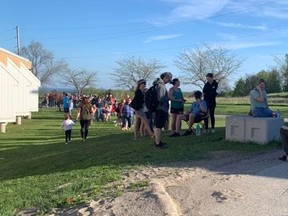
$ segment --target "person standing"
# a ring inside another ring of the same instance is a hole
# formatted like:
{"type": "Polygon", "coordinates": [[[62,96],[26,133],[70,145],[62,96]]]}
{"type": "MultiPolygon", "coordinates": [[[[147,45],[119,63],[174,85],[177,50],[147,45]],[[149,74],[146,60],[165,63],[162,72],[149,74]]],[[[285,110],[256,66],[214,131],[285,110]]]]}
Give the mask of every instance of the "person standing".
{"type": "Polygon", "coordinates": [[[92,117],[96,110],[96,107],[91,105],[89,98],[87,97],[83,97],[82,101],[79,105],[77,112],[77,120],[80,119],[80,125],[81,127],[80,132],[82,140],[82,141],[86,141],[88,134],[89,131],[88,130],[91,123],[92,117]]]}
{"type": "Polygon", "coordinates": [[[138,137],[138,131],[140,128],[141,123],[144,124],[145,128],[151,137],[153,137],[153,132],[149,126],[149,125],[148,121],[144,112],[144,93],[146,85],[146,80],[142,79],[140,79],[137,83],[137,85],[134,98],[130,104],[130,106],[134,109],[136,118],[135,120],[134,135],[134,137],[135,141],[138,137]]]}
{"type": "Polygon", "coordinates": [[[72,94],[69,99],[69,113],[71,117],[72,115],[72,111],[74,107],[73,98],[72,94]]]}
{"type": "Polygon", "coordinates": [[[161,130],[165,125],[166,122],[168,118],[169,106],[169,99],[168,92],[165,86],[165,84],[169,83],[172,79],[172,74],[169,72],[165,72],[160,75],[160,79],[156,79],[156,84],[159,104],[156,110],[155,115],[154,123],[155,147],[164,148],[166,143],[161,142],[161,130]]]}
{"type": "Polygon", "coordinates": [[[63,95],[63,107],[64,113],[69,113],[70,101],[70,97],[67,95],[69,94],[64,92],[63,95]]]}
{"type": "Polygon", "coordinates": [[[131,101],[130,97],[128,100],[123,103],[123,107],[121,109],[122,116],[121,114],[122,120],[122,130],[130,130],[132,124],[132,120],[134,113],[133,109],[130,105],[131,101]]]}
{"type": "Polygon", "coordinates": [[[171,133],[170,137],[172,137],[175,135],[176,125],[176,121],[177,117],[179,114],[183,114],[184,108],[184,104],[185,100],[183,96],[183,94],[180,88],[179,89],[180,83],[180,82],[178,78],[174,78],[171,83],[173,86],[169,89],[168,94],[169,98],[171,102],[170,110],[171,116],[171,133]]]}
{"type": "Polygon", "coordinates": [[[218,96],[217,90],[218,86],[218,82],[213,78],[213,73],[208,73],[206,76],[207,81],[205,84],[203,89],[204,99],[206,102],[208,109],[209,114],[209,118],[205,119],[205,127],[206,131],[208,129],[209,119],[210,119],[211,124],[211,128],[210,132],[213,133],[215,132],[215,116],[216,100],[217,94],[218,96]]]}

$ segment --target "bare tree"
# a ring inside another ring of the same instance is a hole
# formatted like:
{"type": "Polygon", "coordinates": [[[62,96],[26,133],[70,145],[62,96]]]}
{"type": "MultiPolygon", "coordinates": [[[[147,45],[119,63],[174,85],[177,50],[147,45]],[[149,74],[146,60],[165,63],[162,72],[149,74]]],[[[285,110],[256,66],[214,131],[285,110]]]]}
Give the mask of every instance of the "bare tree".
{"type": "Polygon", "coordinates": [[[139,79],[144,79],[148,81],[146,82],[151,82],[160,71],[160,70],[164,68],[164,67],[158,60],[154,59],[152,59],[148,61],[146,61],[139,57],[138,58],[134,57],[127,57],[129,58],[125,58],[115,61],[118,65],[118,67],[114,68],[114,72],[110,74],[112,78],[117,84],[120,87],[128,88],[130,90],[135,90],[135,87],[139,79]]]}
{"type": "Polygon", "coordinates": [[[74,87],[77,91],[78,94],[82,94],[84,89],[88,87],[92,87],[96,84],[97,76],[97,72],[93,71],[87,71],[83,69],[81,70],[74,70],[68,69],[64,72],[63,72],[61,84],[65,85],[66,86],[74,87]]]}
{"type": "Polygon", "coordinates": [[[199,46],[192,50],[187,50],[182,52],[177,58],[174,62],[176,67],[183,72],[182,82],[185,84],[190,84],[203,88],[206,81],[206,73],[213,73],[216,80],[220,83],[227,84],[229,76],[237,71],[241,66],[243,61],[239,60],[233,55],[232,55],[230,50],[224,48],[220,45],[215,46],[207,44],[203,44],[201,48],[199,46]]]}
{"type": "Polygon", "coordinates": [[[66,69],[67,68],[67,64],[62,60],[58,61],[55,60],[54,55],[53,53],[43,48],[42,44],[41,44],[37,42],[33,41],[26,47],[22,47],[21,50],[21,55],[25,57],[31,61],[32,63],[32,73],[40,80],[42,84],[48,84],[56,74],[60,73],[66,69]]]}

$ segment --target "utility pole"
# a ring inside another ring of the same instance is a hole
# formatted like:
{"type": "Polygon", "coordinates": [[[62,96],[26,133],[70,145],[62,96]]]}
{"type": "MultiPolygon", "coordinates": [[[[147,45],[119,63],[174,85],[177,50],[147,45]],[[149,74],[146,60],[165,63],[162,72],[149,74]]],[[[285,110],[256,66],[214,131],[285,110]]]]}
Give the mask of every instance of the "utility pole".
{"type": "Polygon", "coordinates": [[[17,47],[17,54],[20,55],[20,37],[19,30],[19,26],[16,26],[16,33],[17,47]]]}

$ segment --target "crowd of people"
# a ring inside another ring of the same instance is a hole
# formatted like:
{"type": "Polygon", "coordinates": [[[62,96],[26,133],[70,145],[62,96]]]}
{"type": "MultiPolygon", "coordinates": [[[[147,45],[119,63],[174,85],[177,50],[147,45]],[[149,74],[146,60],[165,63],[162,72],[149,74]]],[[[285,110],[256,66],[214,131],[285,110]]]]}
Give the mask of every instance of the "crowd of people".
{"type": "MultiPolygon", "coordinates": [[[[80,134],[83,141],[87,139],[89,131],[89,127],[92,121],[99,122],[110,122],[112,114],[116,116],[115,126],[120,126],[123,131],[130,130],[134,125],[134,140],[147,135],[153,139],[155,147],[160,148],[166,148],[166,143],[161,140],[161,132],[163,128],[167,128],[170,123],[171,132],[170,137],[175,137],[180,136],[182,121],[186,121],[188,125],[188,130],[181,135],[185,136],[193,133],[193,124],[205,121],[203,125],[204,132],[208,130],[209,109],[208,104],[212,105],[212,110],[209,115],[214,115],[216,104],[217,88],[218,84],[213,78],[213,74],[207,74],[207,82],[210,85],[204,87],[207,96],[205,102],[205,92],[203,101],[201,91],[195,91],[194,96],[195,100],[188,111],[184,113],[184,105],[186,101],[180,87],[180,80],[177,78],[172,79],[172,74],[169,72],[164,72],[154,81],[153,86],[155,86],[158,102],[156,109],[152,111],[147,108],[145,101],[145,94],[148,89],[146,86],[146,80],[140,79],[137,83],[135,94],[132,99],[128,94],[118,102],[111,94],[104,97],[93,95],[90,97],[73,95],[63,92],[61,101],[58,100],[57,104],[61,104],[60,110],[64,109],[65,118],[61,126],[65,131],[65,143],[67,144],[71,139],[71,130],[76,121],[72,121],[72,110],[76,108],[77,112],[75,120],[80,122],[80,134]],[[167,92],[166,83],[171,83],[172,87],[167,92]]],[[[45,97],[45,102],[48,107],[51,101],[48,94],[45,97]]],[[[212,124],[211,132],[214,132],[215,118],[212,124]]]]}
{"type": "MultiPolygon", "coordinates": [[[[186,136],[195,133],[193,127],[194,123],[202,123],[203,133],[215,133],[215,112],[218,83],[213,77],[212,72],[206,75],[207,80],[202,91],[195,91],[193,95],[195,100],[187,111],[184,111],[184,105],[186,101],[180,87],[180,80],[177,78],[172,79],[172,74],[169,72],[164,72],[152,83],[156,90],[158,102],[156,109],[152,111],[148,109],[145,103],[145,94],[148,89],[146,86],[146,80],[140,79],[137,83],[135,94],[132,100],[128,94],[118,102],[111,94],[104,97],[94,95],[90,97],[73,95],[64,92],[62,97],[57,96],[56,99],[46,94],[43,102],[48,107],[53,104],[60,107],[59,110],[64,110],[64,120],[61,126],[65,131],[65,144],[69,143],[71,139],[71,134],[72,128],[75,123],[72,119],[72,109],[77,109],[76,121],[79,120],[81,128],[80,133],[82,140],[86,141],[89,131],[89,127],[92,120],[105,122],[110,121],[112,115],[117,115],[115,126],[120,126],[123,131],[130,130],[134,125],[134,141],[148,134],[154,141],[155,148],[167,148],[166,143],[161,140],[161,130],[170,124],[170,137],[186,136]],[[181,135],[181,129],[182,121],[187,123],[188,129],[181,135]],[[168,83],[173,85],[167,92],[166,85],[168,83]],[[56,104],[53,100],[57,100],[56,104]],[[61,103],[58,98],[61,98],[61,103]]],[[[266,82],[261,78],[257,85],[250,93],[250,110],[249,115],[256,117],[274,117],[275,112],[270,109],[267,102],[266,82]]],[[[280,135],[285,155],[279,158],[281,161],[288,161],[288,127],[284,126],[280,130],[280,135]]]]}

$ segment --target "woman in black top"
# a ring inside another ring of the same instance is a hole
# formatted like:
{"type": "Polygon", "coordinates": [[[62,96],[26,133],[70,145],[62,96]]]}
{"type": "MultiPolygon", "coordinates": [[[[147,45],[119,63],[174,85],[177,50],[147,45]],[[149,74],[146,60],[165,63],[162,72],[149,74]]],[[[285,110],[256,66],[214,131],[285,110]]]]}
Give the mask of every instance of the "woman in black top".
{"type": "Polygon", "coordinates": [[[149,125],[149,123],[144,112],[144,92],[146,85],[146,80],[142,79],[137,82],[137,87],[135,93],[135,95],[130,105],[133,109],[134,109],[136,118],[134,128],[134,139],[137,139],[138,137],[138,133],[140,125],[142,122],[145,126],[145,128],[151,137],[153,137],[153,133],[154,134],[149,125]]]}
{"type": "MultiPolygon", "coordinates": [[[[217,91],[218,86],[218,82],[217,81],[213,79],[213,75],[212,73],[208,73],[206,76],[207,81],[205,84],[203,89],[204,99],[206,101],[210,118],[211,124],[211,131],[212,133],[216,131],[214,129],[215,125],[215,114],[216,102],[216,98],[218,94],[217,91]]],[[[205,122],[205,129],[208,129],[209,119],[206,119],[205,122]]]]}

